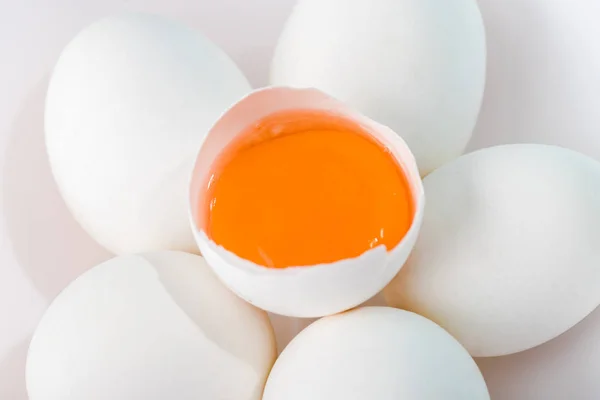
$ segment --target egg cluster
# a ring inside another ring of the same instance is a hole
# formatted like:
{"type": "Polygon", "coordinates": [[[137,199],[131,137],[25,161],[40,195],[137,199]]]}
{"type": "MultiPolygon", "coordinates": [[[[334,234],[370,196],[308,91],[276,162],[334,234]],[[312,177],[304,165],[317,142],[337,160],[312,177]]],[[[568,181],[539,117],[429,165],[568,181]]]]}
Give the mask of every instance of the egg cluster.
{"type": "Polygon", "coordinates": [[[600,304],[600,162],[561,147],[533,144],[514,144],[493,147],[462,155],[474,129],[485,87],[486,46],[484,25],[475,0],[355,0],[300,0],[284,28],[272,62],[271,87],[254,90],[228,56],[196,30],[152,14],[124,14],[96,22],[77,35],[63,51],[54,69],[47,94],[45,117],[46,145],[52,171],[64,200],[81,226],[98,242],[117,256],[76,278],[51,304],[31,340],[26,367],[27,389],[30,400],[485,400],[491,397],[474,357],[502,357],[538,347],[572,329],[600,304]],[[268,117],[291,109],[338,117],[359,126],[386,149],[406,178],[413,207],[409,229],[395,247],[375,246],[359,256],[320,264],[273,268],[246,260],[213,240],[202,223],[205,216],[199,205],[205,203],[214,165],[230,144],[268,117]],[[269,313],[287,318],[316,318],[279,353],[269,313]],[[366,306],[377,295],[387,306],[366,306]]]}

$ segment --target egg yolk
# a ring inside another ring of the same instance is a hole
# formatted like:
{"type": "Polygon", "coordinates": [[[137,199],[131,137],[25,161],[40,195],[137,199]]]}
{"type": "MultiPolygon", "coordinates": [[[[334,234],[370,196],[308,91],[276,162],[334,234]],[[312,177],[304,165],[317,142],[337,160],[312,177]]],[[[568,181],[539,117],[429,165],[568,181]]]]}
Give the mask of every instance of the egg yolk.
{"type": "Polygon", "coordinates": [[[280,268],[328,263],[358,256],[376,246],[385,245],[388,250],[396,246],[408,231],[413,219],[413,204],[408,182],[403,171],[389,152],[369,134],[356,124],[340,117],[309,111],[297,111],[272,115],[249,129],[225,149],[214,164],[208,187],[205,209],[206,233],[213,241],[242,258],[267,267],[280,268]]]}

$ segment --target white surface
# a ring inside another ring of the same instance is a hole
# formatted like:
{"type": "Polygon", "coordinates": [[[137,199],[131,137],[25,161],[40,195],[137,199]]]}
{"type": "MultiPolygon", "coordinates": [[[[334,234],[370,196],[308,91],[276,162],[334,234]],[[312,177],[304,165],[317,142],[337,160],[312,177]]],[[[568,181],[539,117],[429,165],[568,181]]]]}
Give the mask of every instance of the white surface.
{"type": "Polygon", "coordinates": [[[524,142],[538,142],[565,146],[600,159],[600,114],[596,111],[600,100],[600,26],[597,22],[600,17],[600,2],[596,0],[479,0],[481,10],[484,16],[488,46],[487,78],[484,101],[471,148],[476,148],[493,144],[524,142]]]}
{"type": "Polygon", "coordinates": [[[276,356],[275,338],[267,315],[236,296],[221,283],[202,257],[180,252],[156,252],[114,258],[92,269],[77,279],[56,298],[43,317],[32,339],[27,362],[27,388],[31,400],[163,400],[167,399],[190,400],[217,400],[221,399],[260,400],[265,382],[276,356]]]}
{"type": "Polygon", "coordinates": [[[531,144],[514,144],[487,148],[462,156],[433,172],[423,180],[427,201],[421,233],[409,260],[384,292],[389,304],[421,314],[440,324],[462,343],[473,356],[495,356],[514,353],[539,345],[561,334],[582,320],[600,304],[600,162],[574,151],[554,146],[531,144]]]}
{"type": "MultiPolygon", "coordinates": [[[[75,223],[59,196],[48,167],[43,144],[43,104],[48,74],[60,51],[79,30],[95,20],[123,9],[155,12],[180,19],[203,31],[227,52],[240,67],[255,87],[266,84],[272,49],[295,0],[82,0],[0,0],[0,144],[0,332],[0,399],[24,400],[24,362],[28,341],[34,327],[52,297],[79,273],[109,257],[75,223]]],[[[476,148],[492,144],[519,141],[545,142],[566,145],[600,159],[600,114],[596,111],[600,100],[600,30],[600,3],[596,0],[479,0],[486,27],[488,58],[486,90],[481,115],[470,148],[476,148]]],[[[600,388],[590,384],[595,368],[585,369],[586,363],[600,358],[584,350],[561,375],[550,374],[553,387],[566,393],[576,384],[594,399],[600,396],[600,388]]],[[[289,323],[284,317],[276,317],[281,347],[295,331],[311,320],[289,323]]],[[[558,354],[567,354],[570,347],[562,341],[556,344],[558,354]]],[[[498,363],[498,373],[511,366],[498,363]]],[[[506,369],[507,384],[512,378],[506,369]]]]}
{"type": "Polygon", "coordinates": [[[189,177],[200,146],[209,130],[223,112],[250,91],[250,85],[239,69],[225,53],[200,33],[172,20],[148,14],[131,13],[103,19],[80,32],[63,51],[53,70],[46,98],[45,119],[45,137],[51,169],[63,198],[80,224],[96,241],[115,254],[128,254],[161,250],[198,251],[190,227],[187,213],[189,177]]]}
{"type": "Polygon", "coordinates": [[[257,90],[240,101],[227,111],[209,132],[199,153],[192,175],[190,195],[190,213],[196,239],[201,252],[222,280],[236,293],[251,303],[265,310],[282,315],[298,317],[318,317],[344,311],[357,306],[380,292],[391,280],[406,261],[417,239],[422,220],[425,203],[422,182],[415,159],[404,141],[391,130],[350,109],[346,105],[315,89],[296,89],[276,87],[257,90]],[[386,148],[403,170],[410,188],[414,212],[410,228],[402,239],[395,247],[388,249],[381,245],[367,251],[357,257],[326,264],[290,267],[283,269],[270,268],[242,259],[209,239],[205,231],[205,217],[200,208],[208,205],[206,188],[213,176],[213,165],[227,146],[254,125],[268,116],[289,110],[299,109],[322,112],[341,117],[361,127],[386,148]]]}
{"type": "Polygon", "coordinates": [[[414,153],[422,176],[462,154],[471,137],[483,96],[486,62],[485,33],[482,19],[475,0],[328,0],[300,0],[286,24],[274,56],[271,73],[271,84],[299,87],[315,87],[343,101],[393,130],[405,140],[414,153]]]}
{"type": "Polygon", "coordinates": [[[485,382],[475,363],[464,348],[450,335],[434,323],[413,313],[386,307],[367,307],[319,320],[300,333],[282,353],[276,362],[268,379],[263,400],[400,400],[489,400],[485,382]]]}
{"type": "Polygon", "coordinates": [[[559,337],[545,344],[530,350],[510,356],[478,359],[477,362],[483,373],[493,400],[576,400],[597,400],[600,392],[600,381],[597,374],[600,369],[600,308],[596,310],[575,327],[559,337]]]}

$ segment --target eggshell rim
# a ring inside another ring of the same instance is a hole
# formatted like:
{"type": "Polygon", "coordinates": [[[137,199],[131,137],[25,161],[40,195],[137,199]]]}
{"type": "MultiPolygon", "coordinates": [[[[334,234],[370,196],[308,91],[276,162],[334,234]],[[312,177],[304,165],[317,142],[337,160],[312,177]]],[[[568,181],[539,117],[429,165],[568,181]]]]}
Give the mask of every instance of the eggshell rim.
{"type": "MultiPolygon", "coordinates": [[[[188,212],[193,232],[201,251],[204,246],[226,262],[250,274],[271,275],[280,276],[284,275],[293,276],[299,273],[307,274],[314,273],[319,273],[323,270],[351,262],[361,262],[372,257],[380,257],[384,260],[392,254],[400,252],[410,239],[418,234],[422,223],[425,205],[425,196],[423,183],[414,156],[406,143],[399,135],[389,128],[363,115],[349,106],[317,89],[313,88],[295,88],[279,86],[267,86],[250,92],[221,114],[217,121],[209,131],[205,139],[211,136],[222,120],[239,106],[249,101],[254,97],[263,93],[275,90],[284,90],[294,94],[313,94],[336,105],[338,115],[357,123],[362,129],[371,134],[388,149],[404,173],[409,184],[414,208],[413,217],[410,227],[398,244],[388,252],[383,244],[364,252],[356,257],[346,258],[335,262],[301,266],[293,266],[282,268],[273,268],[257,264],[242,258],[209,239],[205,231],[197,226],[195,207],[198,203],[197,199],[201,194],[194,191],[196,181],[204,177],[198,173],[200,155],[203,144],[200,149],[190,176],[189,189],[189,205],[188,212]]],[[[387,282],[382,285],[381,289],[386,286],[387,282]]]]}

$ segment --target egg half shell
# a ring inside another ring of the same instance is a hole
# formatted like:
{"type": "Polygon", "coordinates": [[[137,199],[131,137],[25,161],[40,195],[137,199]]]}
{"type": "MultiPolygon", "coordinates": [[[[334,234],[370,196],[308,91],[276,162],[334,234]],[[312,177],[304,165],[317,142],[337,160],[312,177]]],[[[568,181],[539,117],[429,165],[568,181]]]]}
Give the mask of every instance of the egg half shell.
{"type": "Polygon", "coordinates": [[[405,262],[416,241],[423,216],[424,202],[424,192],[415,159],[406,144],[396,133],[358,113],[339,101],[315,89],[296,89],[280,87],[273,87],[255,91],[230,108],[213,127],[208,134],[199,153],[192,177],[190,192],[190,214],[193,230],[200,250],[208,262],[225,284],[242,298],[262,309],[287,316],[302,317],[317,317],[336,313],[355,307],[378,293],[396,274],[405,262]],[[198,207],[206,193],[206,184],[209,180],[212,166],[225,147],[243,133],[249,126],[274,113],[286,110],[316,110],[345,118],[357,123],[388,149],[405,173],[413,199],[415,212],[412,224],[404,238],[393,248],[388,250],[383,246],[376,247],[355,258],[341,260],[333,263],[277,269],[264,267],[241,258],[209,239],[203,226],[198,226],[198,207]]]}
{"type": "Polygon", "coordinates": [[[600,304],[600,163],[576,152],[554,146],[521,144],[492,147],[463,156],[435,171],[423,180],[428,201],[420,236],[408,262],[384,292],[389,304],[416,312],[433,320],[451,333],[475,356],[497,356],[519,352],[539,345],[563,333],[580,321],[600,304]]]}

